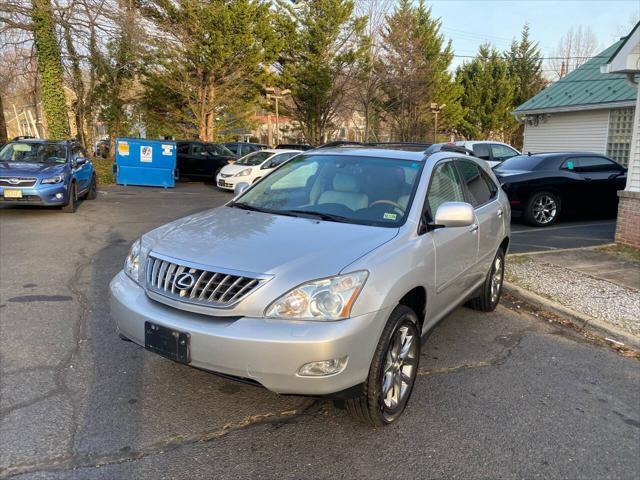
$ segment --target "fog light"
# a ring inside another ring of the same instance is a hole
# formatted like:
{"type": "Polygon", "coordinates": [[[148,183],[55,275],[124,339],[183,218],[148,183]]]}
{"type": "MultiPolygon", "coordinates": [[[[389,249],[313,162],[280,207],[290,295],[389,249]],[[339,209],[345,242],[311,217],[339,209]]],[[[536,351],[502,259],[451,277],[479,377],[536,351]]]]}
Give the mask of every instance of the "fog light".
{"type": "Polygon", "coordinates": [[[63,197],[62,193],[56,193],[55,196],[56,199],[61,199],[63,197]]]}
{"type": "Polygon", "coordinates": [[[335,359],[311,362],[304,365],[300,368],[298,374],[301,376],[325,376],[340,373],[346,366],[348,358],[347,356],[337,359],[335,359]]]}

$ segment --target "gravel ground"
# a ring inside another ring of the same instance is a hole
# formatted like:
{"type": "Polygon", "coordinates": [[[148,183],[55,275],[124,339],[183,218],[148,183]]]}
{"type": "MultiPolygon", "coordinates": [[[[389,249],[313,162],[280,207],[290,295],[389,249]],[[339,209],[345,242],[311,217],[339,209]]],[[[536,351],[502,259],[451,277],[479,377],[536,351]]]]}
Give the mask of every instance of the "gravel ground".
{"type": "Polygon", "coordinates": [[[506,276],[507,280],[577,311],[610,323],[634,335],[640,335],[640,291],[620,286],[605,280],[595,278],[587,274],[552,264],[538,261],[528,257],[517,257],[506,263],[506,276]]]}

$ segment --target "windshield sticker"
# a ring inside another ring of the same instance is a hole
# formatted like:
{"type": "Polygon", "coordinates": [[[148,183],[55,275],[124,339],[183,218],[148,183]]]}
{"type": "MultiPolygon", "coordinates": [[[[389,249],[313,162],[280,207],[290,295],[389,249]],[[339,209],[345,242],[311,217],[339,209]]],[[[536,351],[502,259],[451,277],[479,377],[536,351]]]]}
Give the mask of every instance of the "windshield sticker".
{"type": "Polygon", "coordinates": [[[126,142],[122,141],[118,142],[118,154],[122,156],[128,156],[129,154],[129,144],[126,142]]]}
{"type": "Polygon", "coordinates": [[[173,149],[173,145],[167,144],[162,144],[162,155],[169,156],[173,155],[172,154],[173,149]]]}
{"type": "Polygon", "coordinates": [[[569,170],[573,170],[574,168],[574,163],[572,161],[568,161],[567,163],[567,167],[569,170]]]}
{"type": "Polygon", "coordinates": [[[148,163],[152,162],[152,147],[150,146],[141,146],[140,149],[140,161],[148,163]]]}
{"type": "Polygon", "coordinates": [[[397,214],[391,213],[384,213],[383,218],[385,219],[392,220],[396,220],[397,216],[397,214]]]}

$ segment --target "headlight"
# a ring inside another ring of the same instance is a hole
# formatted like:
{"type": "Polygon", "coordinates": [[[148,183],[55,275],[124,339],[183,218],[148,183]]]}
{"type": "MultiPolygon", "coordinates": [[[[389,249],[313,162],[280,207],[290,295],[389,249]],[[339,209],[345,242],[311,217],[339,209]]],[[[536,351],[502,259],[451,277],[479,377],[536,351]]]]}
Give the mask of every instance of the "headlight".
{"type": "Polygon", "coordinates": [[[55,184],[60,183],[64,181],[64,176],[62,175],[58,175],[49,178],[45,178],[41,180],[41,184],[55,184]]]}
{"type": "Polygon", "coordinates": [[[126,258],[124,268],[125,273],[133,280],[138,283],[139,279],[139,268],[140,246],[140,240],[136,240],[131,247],[130,251],[126,258]]]}
{"type": "Polygon", "coordinates": [[[237,177],[248,176],[251,172],[252,171],[251,168],[247,168],[234,175],[235,176],[237,177]]]}
{"type": "Polygon", "coordinates": [[[362,288],[368,276],[368,271],[359,271],[351,273],[312,281],[301,285],[291,290],[271,304],[265,311],[265,316],[272,318],[314,320],[339,320],[349,318],[352,307],[362,288]]]}

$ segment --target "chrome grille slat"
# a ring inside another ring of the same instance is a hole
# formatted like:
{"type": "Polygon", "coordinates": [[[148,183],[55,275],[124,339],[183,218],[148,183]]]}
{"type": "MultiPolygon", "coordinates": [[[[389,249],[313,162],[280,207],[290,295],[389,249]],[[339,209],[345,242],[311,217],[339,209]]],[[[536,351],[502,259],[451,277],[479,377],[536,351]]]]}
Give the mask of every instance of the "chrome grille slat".
{"type": "Polygon", "coordinates": [[[147,290],[173,299],[177,301],[215,307],[226,307],[239,301],[261,285],[263,278],[257,278],[232,273],[211,271],[200,266],[191,266],[187,264],[176,263],[171,259],[159,258],[150,253],[146,263],[146,282],[147,290]]]}

